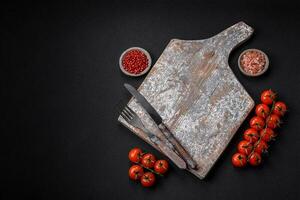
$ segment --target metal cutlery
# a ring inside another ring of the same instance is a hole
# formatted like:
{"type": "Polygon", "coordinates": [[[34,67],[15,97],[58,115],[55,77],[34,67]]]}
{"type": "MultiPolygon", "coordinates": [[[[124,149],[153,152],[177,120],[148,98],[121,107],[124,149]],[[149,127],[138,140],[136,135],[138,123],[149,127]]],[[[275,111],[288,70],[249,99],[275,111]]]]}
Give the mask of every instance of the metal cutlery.
{"type": "Polygon", "coordinates": [[[137,128],[143,131],[152,142],[170,159],[180,168],[182,169],[186,169],[186,164],[184,160],[178,155],[173,151],[165,144],[155,135],[146,128],[145,127],[142,122],[140,118],[138,116],[130,107],[126,106],[125,107],[121,113],[121,115],[127,122],[128,123],[137,128]]]}
{"type": "Polygon", "coordinates": [[[167,139],[174,147],[179,154],[186,162],[190,168],[194,169],[198,166],[197,165],[196,163],[184,148],[177,140],[168,128],[164,123],[161,117],[148,101],[147,101],[145,97],[141,94],[132,86],[126,83],[124,85],[127,90],[135,97],[140,105],[144,108],[154,121],[165,136],[167,139]]]}

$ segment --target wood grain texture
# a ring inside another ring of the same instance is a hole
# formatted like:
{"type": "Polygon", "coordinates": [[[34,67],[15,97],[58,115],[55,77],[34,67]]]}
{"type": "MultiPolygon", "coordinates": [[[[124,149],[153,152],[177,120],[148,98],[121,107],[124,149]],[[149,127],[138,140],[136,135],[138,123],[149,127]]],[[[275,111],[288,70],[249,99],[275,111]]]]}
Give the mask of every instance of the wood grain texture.
{"type": "MultiPolygon", "coordinates": [[[[201,179],[205,177],[226,147],[238,128],[254,106],[254,102],[234,75],[228,64],[228,58],[232,49],[248,39],[253,34],[253,29],[243,22],[239,22],[213,37],[202,40],[186,40],[172,39],[163,52],[139,88],[139,90],[153,106],[162,117],[165,123],[177,139],[197,163],[198,170],[187,169],[201,179]]],[[[145,126],[160,138],[162,134],[156,125],[135,99],[131,99],[128,104],[142,119],[145,126]]],[[[156,148],[145,136],[145,134],[126,123],[120,115],[118,120],[140,137],[156,148]]]]}

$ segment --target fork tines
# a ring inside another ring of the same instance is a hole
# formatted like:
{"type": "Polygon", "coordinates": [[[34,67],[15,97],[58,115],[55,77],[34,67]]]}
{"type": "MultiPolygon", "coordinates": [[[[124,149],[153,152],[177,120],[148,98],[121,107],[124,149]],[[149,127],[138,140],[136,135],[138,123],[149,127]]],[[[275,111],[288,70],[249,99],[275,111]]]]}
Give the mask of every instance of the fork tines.
{"type": "Polygon", "coordinates": [[[130,121],[136,114],[130,107],[126,105],[122,112],[121,111],[121,115],[126,121],[130,121]]]}

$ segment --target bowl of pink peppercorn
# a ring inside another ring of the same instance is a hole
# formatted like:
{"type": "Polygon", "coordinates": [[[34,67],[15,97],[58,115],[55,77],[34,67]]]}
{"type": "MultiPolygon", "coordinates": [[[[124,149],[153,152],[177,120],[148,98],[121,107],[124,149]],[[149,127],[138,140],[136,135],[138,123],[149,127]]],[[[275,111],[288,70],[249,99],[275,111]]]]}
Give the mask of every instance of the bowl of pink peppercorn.
{"type": "Polygon", "coordinates": [[[135,77],[143,75],[149,71],[151,66],[151,59],[150,55],[145,49],[138,47],[131,47],[123,52],[120,57],[119,61],[119,65],[122,72],[127,75],[135,77]]]}
{"type": "Polygon", "coordinates": [[[265,73],[267,70],[269,66],[269,61],[268,57],[263,51],[256,49],[247,49],[241,53],[238,59],[238,64],[240,71],[244,74],[248,76],[254,77],[259,76],[265,73]]]}

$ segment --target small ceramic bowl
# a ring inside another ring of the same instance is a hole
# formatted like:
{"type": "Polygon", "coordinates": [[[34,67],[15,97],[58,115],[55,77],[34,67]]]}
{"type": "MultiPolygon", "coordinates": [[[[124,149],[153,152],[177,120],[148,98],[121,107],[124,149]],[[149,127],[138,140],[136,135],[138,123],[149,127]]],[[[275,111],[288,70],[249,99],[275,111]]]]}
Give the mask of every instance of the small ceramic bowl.
{"type": "Polygon", "coordinates": [[[269,59],[267,55],[262,51],[258,49],[248,49],[244,51],[240,54],[240,55],[238,59],[238,65],[240,70],[244,75],[254,77],[259,76],[265,73],[269,67],[269,59]],[[265,62],[264,68],[263,70],[255,74],[252,74],[245,71],[241,65],[241,59],[244,54],[250,51],[255,51],[260,53],[264,55],[266,63],[265,62]]]}
{"type": "Polygon", "coordinates": [[[125,74],[129,76],[136,77],[141,76],[148,72],[150,69],[152,61],[150,54],[144,49],[139,47],[133,47],[126,49],[121,55],[119,59],[119,66],[122,72],[125,74]],[[125,70],[122,64],[122,61],[125,54],[129,51],[131,50],[138,50],[144,53],[147,57],[148,61],[148,65],[142,72],[138,74],[134,74],[129,72],[125,70]]]}

